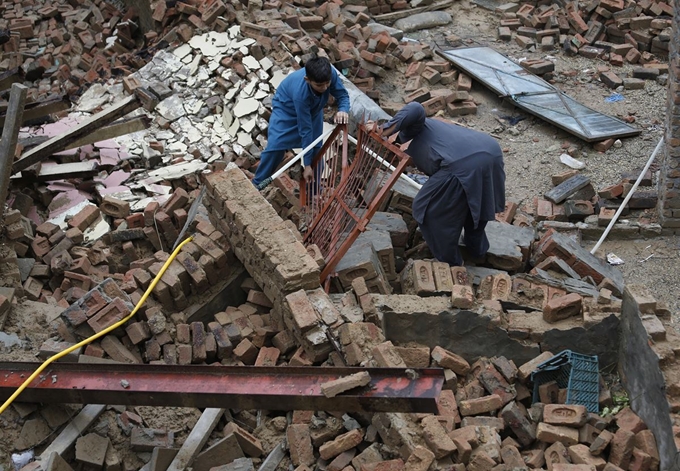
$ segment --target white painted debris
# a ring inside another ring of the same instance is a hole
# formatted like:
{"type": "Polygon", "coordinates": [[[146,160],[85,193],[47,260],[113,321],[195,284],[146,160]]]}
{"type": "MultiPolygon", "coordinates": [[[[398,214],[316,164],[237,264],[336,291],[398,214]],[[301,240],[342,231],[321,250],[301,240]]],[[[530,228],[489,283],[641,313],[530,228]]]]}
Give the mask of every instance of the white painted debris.
{"type": "Polygon", "coordinates": [[[560,155],[560,161],[564,164],[568,166],[573,169],[579,170],[585,168],[586,164],[576,159],[565,153],[564,153],[560,155]]]}
{"type": "Polygon", "coordinates": [[[194,160],[189,162],[185,162],[153,170],[149,172],[149,176],[156,177],[167,180],[172,180],[177,179],[189,174],[204,170],[207,166],[207,163],[198,160],[194,160]]]}
{"type": "Polygon", "coordinates": [[[613,253],[608,253],[606,257],[607,257],[607,262],[611,265],[621,265],[625,263],[622,259],[613,253]]]}
{"type": "Polygon", "coordinates": [[[248,56],[243,57],[242,62],[244,66],[251,70],[256,70],[260,68],[261,66],[259,61],[252,56],[248,55],[248,56]]]}
{"type": "Polygon", "coordinates": [[[182,98],[177,95],[171,95],[171,96],[162,101],[157,105],[155,110],[164,118],[169,121],[173,121],[185,115],[186,111],[184,107],[182,98]]]}
{"type": "Polygon", "coordinates": [[[241,100],[237,101],[232,110],[234,116],[239,118],[257,111],[259,107],[259,101],[254,98],[248,98],[241,100]]]}
{"type": "Polygon", "coordinates": [[[188,44],[185,43],[178,47],[173,51],[173,53],[178,59],[182,59],[192,52],[192,47],[188,44]]]}

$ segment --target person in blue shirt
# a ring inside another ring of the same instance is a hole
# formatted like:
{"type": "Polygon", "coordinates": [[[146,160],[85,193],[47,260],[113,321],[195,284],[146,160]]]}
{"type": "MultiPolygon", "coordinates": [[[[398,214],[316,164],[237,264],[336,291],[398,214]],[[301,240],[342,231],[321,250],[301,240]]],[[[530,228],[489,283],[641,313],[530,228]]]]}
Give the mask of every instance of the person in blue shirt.
{"type": "MultiPolygon", "coordinates": [[[[261,154],[253,183],[257,185],[272,175],[283,159],[286,150],[294,148],[305,148],[323,133],[323,109],[332,94],[339,108],[334,118],[335,124],[347,124],[349,117],[348,113],[350,105],[349,96],[336,71],[326,57],[317,57],[307,61],[304,68],[290,74],[281,82],[272,100],[273,110],[269,122],[267,147],[261,154]]],[[[303,176],[306,182],[311,182],[315,179],[311,166],[313,158],[321,148],[323,143],[319,143],[313,150],[305,155],[303,176]]]]}
{"type": "Polygon", "coordinates": [[[462,265],[463,261],[459,248],[460,234],[464,234],[464,244],[474,259],[483,258],[489,249],[489,242],[485,232],[486,222],[495,220],[495,214],[503,211],[505,206],[505,175],[502,149],[494,138],[484,133],[427,117],[423,105],[414,101],[405,106],[388,122],[377,131],[385,137],[398,133],[396,141],[402,144],[411,141],[406,151],[419,170],[429,177],[413,201],[412,213],[433,256],[438,260],[454,266],[462,265]]]}

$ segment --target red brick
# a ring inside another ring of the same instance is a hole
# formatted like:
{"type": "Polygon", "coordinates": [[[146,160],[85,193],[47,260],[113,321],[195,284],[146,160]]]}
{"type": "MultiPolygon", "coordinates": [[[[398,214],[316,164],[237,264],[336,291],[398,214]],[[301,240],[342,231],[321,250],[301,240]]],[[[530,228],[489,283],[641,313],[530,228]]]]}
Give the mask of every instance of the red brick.
{"type": "Polygon", "coordinates": [[[95,315],[88,320],[88,323],[95,332],[99,332],[121,320],[130,314],[130,311],[120,298],[116,298],[114,301],[108,304],[95,315]]]}
{"type": "Polygon", "coordinates": [[[623,469],[627,469],[630,462],[633,451],[635,440],[635,435],[631,430],[620,429],[615,433],[610,445],[609,462],[623,469]]]}
{"type": "Polygon", "coordinates": [[[459,406],[460,414],[464,416],[472,415],[476,415],[493,411],[498,410],[502,407],[502,402],[500,397],[494,394],[474,399],[460,401],[459,406]]]}
{"type": "Polygon", "coordinates": [[[278,348],[272,347],[262,347],[259,352],[257,358],[255,362],[255,366],[276,366],[279,357],[281,352],[278,348]]]}
{"type": "Polygon", "coordinates": [[[571,317],[580,315],[582,310],[582,297],[575,293],[571,293],[564,296],[554,298],[547,302],[543,310],[543,318],[546,322],[553,323],[571,317]]]}
{"type": "Polygon", "coordinates": [[[98,207],[93,205],[88,205],[68,221],[68,227],[77,227],[79,230],[84,231],[100,216],[100,211],[98,207]]]}
{"type": "Polygon", "coordinates": [[[316,462],[314,455],[309,428],[308,424],[292,424],[287,427],[286,434],[291,460],[294,466],[310,466],[316,462]]]}
{"type": "Polygon", "coordinates": [[[616,416],[616,420],[617,426],[621,429],[628,430],[636,434],[641,431],[647,428],[641,418],[634,413],[630,407],[624,407],[616,416]]]}
{"type": "Polygon", "coordinates": [[[579,405],[547,404],[544,406],[543,417],[543,421],[549,424],[567,426],[577,428],[581,427],[586,423],[588,415],[585,406],[579,405]]]}

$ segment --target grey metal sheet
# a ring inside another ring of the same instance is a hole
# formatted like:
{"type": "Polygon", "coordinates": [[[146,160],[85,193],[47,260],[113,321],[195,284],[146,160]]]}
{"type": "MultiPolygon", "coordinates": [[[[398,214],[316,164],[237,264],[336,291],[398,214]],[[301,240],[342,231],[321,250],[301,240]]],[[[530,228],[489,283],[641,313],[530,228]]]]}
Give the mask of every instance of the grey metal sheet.
{"type": "Polygon", "coordinates": [[[519,107],[589,142],[636,135],[641,131],[619,119],[593,110],[573,99],[539,77],[527,71],[507,57],[488,47],[453,49],[439,52],[442,56],[503,97],[510,98],[519,107]]]}

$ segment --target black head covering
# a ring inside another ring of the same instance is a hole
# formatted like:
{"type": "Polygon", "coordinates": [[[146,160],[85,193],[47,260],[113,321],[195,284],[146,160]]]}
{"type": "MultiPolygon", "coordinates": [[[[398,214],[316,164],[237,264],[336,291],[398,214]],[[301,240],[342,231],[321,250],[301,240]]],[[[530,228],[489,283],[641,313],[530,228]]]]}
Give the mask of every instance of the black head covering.
{"type": "Polygon", "coordinates": [[[398,139],[399,143],[404,143],[416,137],[422,130],[425,124],[426,115],[424,107],[419,102],[411,102],[406,105],[389,121],[383,125],[383,129],[387,129],[396,124],[395,132],[399,132],[398,139]]]}

